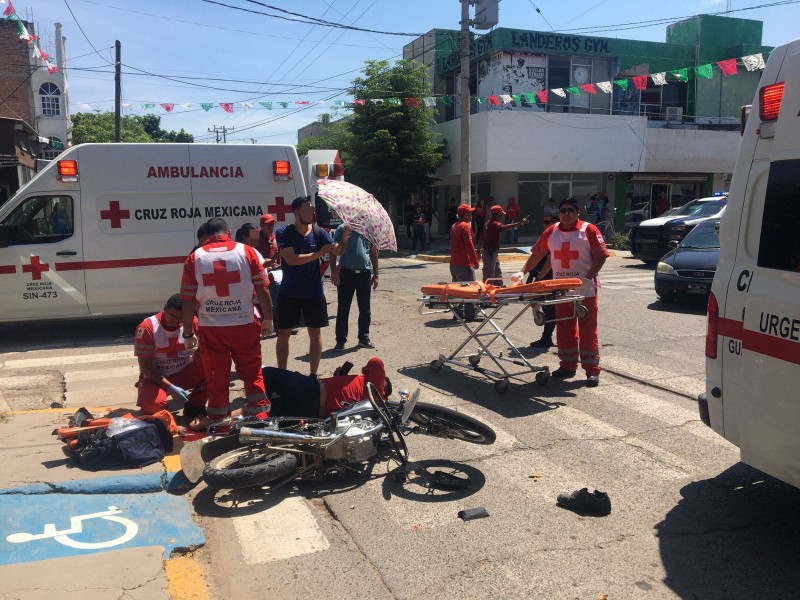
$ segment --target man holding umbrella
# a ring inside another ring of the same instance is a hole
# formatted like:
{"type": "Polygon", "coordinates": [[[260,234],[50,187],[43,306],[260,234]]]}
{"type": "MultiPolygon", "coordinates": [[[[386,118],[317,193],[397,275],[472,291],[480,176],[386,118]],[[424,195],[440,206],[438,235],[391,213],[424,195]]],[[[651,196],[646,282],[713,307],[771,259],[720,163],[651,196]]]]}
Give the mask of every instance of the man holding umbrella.
{"type": "Polygon", "coordinates": [[[335,256],[332,260],[331,282],[337,287],[338,297],[338,305],[336,321],[336,351],[344,351],[347,338],[349,313],[355,293],[359,312],[358,323],[358,346],[364,348],[375,348],[369,337],[369,329],[371,321],[370,299],[371,289],[376,289],[378,285],[378,248],[359,233],[353,231],[348,242],[344,245],[345,225],[341,223],[334,234],[334,240],[343,244],[343,253],[337,263],[335,256]]]}

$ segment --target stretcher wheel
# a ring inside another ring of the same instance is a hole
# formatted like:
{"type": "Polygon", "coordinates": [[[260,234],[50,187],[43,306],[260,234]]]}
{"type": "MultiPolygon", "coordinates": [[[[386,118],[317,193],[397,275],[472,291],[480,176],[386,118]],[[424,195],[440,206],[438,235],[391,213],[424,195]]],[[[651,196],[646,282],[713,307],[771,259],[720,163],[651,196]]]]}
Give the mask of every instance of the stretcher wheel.
{"type": "Polygon", "coordinates": [[[480,363],[481,357],[480,353],[479,354],[473,355],[469,356],[468,360],[469,364],[473,366],[477,366],[480,363]]]}
{"type": "Polygon", "coordinates": [[[503,379],[495,382],[495,390],[499,393],[504,393],[508,390],[509,384],[508,379],[503,379]]]}
{"type": "Polygon", "coordinates": [[[434,373],[439,372],[442,368],[442,364],[439,360],[435,360],[430,363],[430,367],[431,369],[434,373]]]}
{"type": "Polygon", "coordinates": [[[542,309],[538,305],[534,312],[534,323],[538,326],[542,326],[545,324],[546,318],[542,309]]]}
{"type": "Polygon", "coordinates": [[[576,303],[576,307],[575,311],[578,318],[580,319],[584,319],[588,315],[588,311],[586,307],[580,303],[576,303]]]}
{"type": "Polygon", "coordinates": [[[549,381],[550,375],[548,371],[540,371],[535,374],[535,379],[536,383],[543,386],[549,381]]]}

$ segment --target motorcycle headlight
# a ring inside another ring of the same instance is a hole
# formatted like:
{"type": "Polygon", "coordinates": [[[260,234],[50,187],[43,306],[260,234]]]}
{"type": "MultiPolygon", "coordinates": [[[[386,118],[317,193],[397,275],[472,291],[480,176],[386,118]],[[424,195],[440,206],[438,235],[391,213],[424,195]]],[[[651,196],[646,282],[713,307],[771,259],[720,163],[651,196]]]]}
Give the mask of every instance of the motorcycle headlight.
{"type": "Polygon", "coordinates": [[[673,267],[669,264],[664,262],[658,262],[656,270],[658,273],[666,275],[675,275],[675,271],[673,267]]]}

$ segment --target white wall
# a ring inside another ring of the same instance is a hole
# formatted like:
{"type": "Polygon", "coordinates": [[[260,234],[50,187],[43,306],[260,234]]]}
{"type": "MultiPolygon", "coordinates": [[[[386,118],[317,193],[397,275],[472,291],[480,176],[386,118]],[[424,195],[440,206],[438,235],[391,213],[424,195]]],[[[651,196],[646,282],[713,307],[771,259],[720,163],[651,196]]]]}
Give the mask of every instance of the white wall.
{"type": "Polygon", "coordinates": [[[732,173],[739,148],[741,137],[738,131],[713,131],[659,128],[651,128],[647,134],[647,155],[645,159],[645,172],[664,172],[732,173]]]}
{"type": "MultiPolygon", "coordinates": [[[[645,117],[524,112],[496,110],[471,115],[471,169],[473,173],[524,172],[684,172],[710,173],[731,172],[738,151],[739,133],[730,132],[648,128],[645,117]]],[[[460,119],[434,126],[434,130],[448,140],[450,159],[440,168],[437,177],[456,176],[460,173],[460,119]]]]}

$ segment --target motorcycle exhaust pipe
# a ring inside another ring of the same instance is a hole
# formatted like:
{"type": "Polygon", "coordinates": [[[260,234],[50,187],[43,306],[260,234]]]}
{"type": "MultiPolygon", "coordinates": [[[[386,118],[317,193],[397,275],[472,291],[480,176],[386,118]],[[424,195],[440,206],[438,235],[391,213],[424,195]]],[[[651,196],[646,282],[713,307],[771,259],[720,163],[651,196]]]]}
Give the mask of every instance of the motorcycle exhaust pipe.
{"type": "Polygon", "coordinates": [[[270,443],[283,444],[290,443],[320,445],[324,445],[329,443],[335,438],[331,437],[318,437],[310,435],[287,432],[258,428],[242,427],[239,434],[239,440],[243,443],[270,443]]]}

